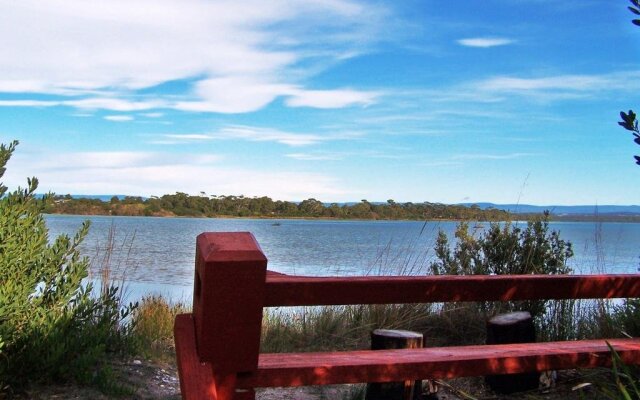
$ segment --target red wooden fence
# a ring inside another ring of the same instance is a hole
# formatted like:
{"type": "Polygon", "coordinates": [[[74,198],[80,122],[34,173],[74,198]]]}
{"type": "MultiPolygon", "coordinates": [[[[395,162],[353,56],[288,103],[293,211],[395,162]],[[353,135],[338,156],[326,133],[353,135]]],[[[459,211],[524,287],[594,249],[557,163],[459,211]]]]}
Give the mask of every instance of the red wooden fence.
{"type": "MultiPolygon", "coordinates": [[[[290,276],[267,271],[267,260],[251,233],[203,233],[197,237],[193,313],[178,315],[175,325],[176,350],[183,399],[245,400],[254,398],[253,387],[292,386],[365,382],[387,382],[418,379],[513,373],[580,367],[606,366],[610,364],[610,354],[605,340],[499,345],[467,346],[417,349],[311,353],[258,354],[263,307],[321,305],[426,303],[430,302],[640,297],[640,275],[572,275],[448,276],[404,277],[308,277],[290,276]]],[[[640,363],[640,339],[617,339],[608,341],[627,363],[640,363]]]]}

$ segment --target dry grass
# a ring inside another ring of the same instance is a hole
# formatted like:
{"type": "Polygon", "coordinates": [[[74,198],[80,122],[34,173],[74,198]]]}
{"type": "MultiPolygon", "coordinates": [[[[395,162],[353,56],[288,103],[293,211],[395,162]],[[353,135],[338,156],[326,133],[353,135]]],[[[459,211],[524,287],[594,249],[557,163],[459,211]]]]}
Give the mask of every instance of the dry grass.
{"type": "Polygon", "coordinates": [[[176,315],[182,313],[189,312],[189,307],[181,303],[172,304],[161,296],[149,296],[143,298],[133,313],[131,319],[131,334],[134,345],[137,351],[143,355],[158,360],[166,360],[174,357],[174,349],[173,328],[176,315]]]}

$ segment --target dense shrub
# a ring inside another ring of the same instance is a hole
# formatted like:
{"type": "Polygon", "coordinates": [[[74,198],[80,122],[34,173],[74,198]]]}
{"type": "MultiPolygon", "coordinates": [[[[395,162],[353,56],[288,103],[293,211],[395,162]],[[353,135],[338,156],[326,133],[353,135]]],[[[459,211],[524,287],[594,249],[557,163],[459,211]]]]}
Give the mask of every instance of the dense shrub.
{"type": "MultiPolygon", "coordinates": [[[[513,274],[565,274],[572,271],[567,265],[567,261],[573,254],[571,243],[561,240],[558,231],[549,231],[548,215],[546,212],[541,218],[528,222],[524,228],[515,223],[491,223],[489,228],[477,234],[470,233],[468,223],[460,223],[455,233],[456,244],[452,247],[446,234],[440,230],[435,247],[436,260],[430,264],[432,274],[443,275],[465,275],[488,274],[494,275],[513,274]]],[[[571,304],[553,303],[551,308],[548,301],[535,301],[496,303],[482,303],[476,304],[484,314],[492,314],[502,312],[520,310],[528,311],[542,323],[550,318],[559,323],[563,319],[571,316],[571,304]],[[551,316],[549,310],[555,312],[551,316]]],[[[568,321],[565,321],[555,326],[566,327],[568,321]]],[[[560,332],[560,337],[568,334],[560,332]]]]}
{"type": "Polygon", "coordinates": [[[619,332],[625,335],[636,337],[640,337],[640,299],[635,298],[633,299],[627,299],[621,304],[614,306],[612,318],[613,322],[612,325],[616,327],[619,332]]]}
{"type": "MultiPolygon", "coordinates": [[[[92,295],[93,287],[84,280],[88,274],[89,260],[80,256],[78,247],[87,233],[90,224],[85,223],[73,238],[63,234],[50,242],[42,213],[51,196],[35,196],[38,180],[31,177],[26,188],[9,192],[6,186],[0,185],[0,392],[18,390],[30,381],[58,381],[73,380],[83,383],[99,382],[102,378],[100,366],[107,353],[119,349],[125,334],[121,324],[132,308],[120,308],[117,288],[107,286],[97,295],[92,295]]],[[[0,145],[0,179],[4,175],[5,167],[18,143],[14,142],[9,145],[0,145]]]]}

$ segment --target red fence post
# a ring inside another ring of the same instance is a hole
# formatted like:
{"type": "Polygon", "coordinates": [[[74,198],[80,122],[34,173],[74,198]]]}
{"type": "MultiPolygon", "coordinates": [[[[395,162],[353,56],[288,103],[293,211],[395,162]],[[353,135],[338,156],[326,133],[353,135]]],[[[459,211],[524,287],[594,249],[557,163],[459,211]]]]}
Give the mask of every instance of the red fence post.
{"type": "Polygon", "coordinates": [[[215,377],[219,399],[231,399],[235,389],[235,382],[238,373],[253,372],[257,370],[266,279],[267,260],[252,234],[248,232],[236,232],[234,233],[204,233],[197,236],[193,310],[197,350],[201,362],[211,363],[215,377]]]}

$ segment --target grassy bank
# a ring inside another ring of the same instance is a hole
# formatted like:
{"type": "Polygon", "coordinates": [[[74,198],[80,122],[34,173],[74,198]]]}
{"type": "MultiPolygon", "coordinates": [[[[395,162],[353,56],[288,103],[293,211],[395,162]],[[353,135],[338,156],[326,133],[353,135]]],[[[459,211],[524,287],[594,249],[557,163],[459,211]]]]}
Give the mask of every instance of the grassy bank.
{"type": "MultiPolygon", "coordinates": [[[[265,309],[262,327],[261,352],[299,352],[366,349],[370,347],[370,331],[380,328],[410,330],[424,334],[426,347],[485,343],[486,319],[493,316],[484,303],[457,303],[444,306],[437,304],[399,305],[371,305],[265,309]]],[[[626,330],[637,336],[640,332],[632,330],[638,326],[640,314],[637,302],[614,306],[608,302],[598,301],[578,301],[574,302],[552,302],[542,316],[535,319],[540,341],[608,337],[623,337],[626,330]]],[[[139,351],[146,355],[164,360],[171,360],[173,356],[173,339],[172,322],[175,314],[189,310],[182,304],[170,305],[163,297],[151,297],[142,300],[140,308],[146,311],[134,314],[134,325],[142,329],[133,329],[133,335],[139,335],[139,351]]],[[[560,382],[568,389],[584,384],[584,394],[573,393],[567,398],[625,398],[619,391],[615,377],[610,370],[588,370],[583,373],[579,371],[563,375],[560,382]]],[[[475,378],[449,381],[441,383],[449,386],[448,392],[462,391],[472,398],[496,398],[486,393],[483,381],[475,378]]],[[[637,376],[632,369],[621,374],[627,387],[632,391],[629,378],[635,381],[637,376]]],[[[526,398],[558,399],[553,394],[526,393],[526,398]]],[[[347,392],[347,399],[357,398],[361,392],[355,389],[347,392]]]]}
{"type": "MultiPolygon", "coordinates": [[[[563,340],[640,335],[640,302],[632,300],[619,304],[600,300],[569,301],[503,302],[391,305],[368,305],[284,308],[265,309],[262,328],[261,352],[298,352],[361,349],[369,348],[369,333],[375,329],[404,329],[422,333],[425,339],[425,346],[440,346],[485,343],[486,320],[499,313],[518,310],[528,310],[534,315],[539,341],[563,340]]],[[[507,224],[493,224],[483,232],[470,232],[467,224],[460,224],[451,243],[446,235],[441,233],[435,246],[436,259],[425,269],[434,274],[566,274],[571,272],[565,263],[572,255],[571,244],[561,240],[557,232],[549,231],[547,220],[543,218],[530,222],[526,227],[507,224]]],[[[176,313],[186,310],[183,304],[170,306],[165,299],[156,297],[143,300],[139,308],[146,311],[134,313],[133,325],[147,328],[138,330],[140,336],[154,339],[146,341],[146,352],[166,351],[167,358],[172,354],[169,345],[173,335],[170,322],[176,313]]],[[[596,383],[601,392],[618,387],[609,372],[594,375],[592,370],[580,383],[596,383]]],[[[404,269],[415,272],[414,267],[404,269]]]]}

